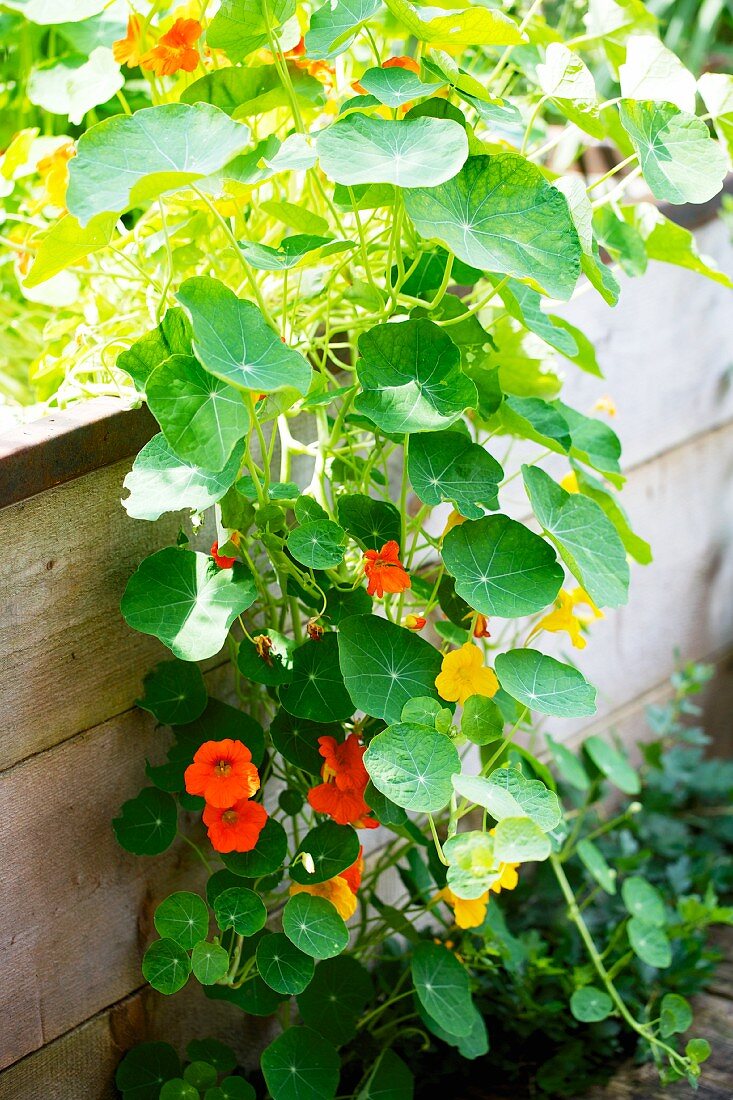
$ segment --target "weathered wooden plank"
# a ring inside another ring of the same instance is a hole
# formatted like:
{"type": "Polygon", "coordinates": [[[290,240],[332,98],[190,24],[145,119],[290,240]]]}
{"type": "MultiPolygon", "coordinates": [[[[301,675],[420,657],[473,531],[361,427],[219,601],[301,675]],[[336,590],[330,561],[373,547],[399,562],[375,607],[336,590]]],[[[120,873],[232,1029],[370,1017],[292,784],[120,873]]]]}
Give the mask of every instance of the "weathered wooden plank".
{"type": "Polygon", "coordinates": [[[20,501],[136,453],[156,433],[157,425],[145,406],[130,411],[120,399],[102,397],[20,425],[13,430],[4,432],[0,441],[0,508],[20,501]]]}
{"type": "Polygon", "coordinates": [[[0,904],[0,925],[4,936],[0,951],[0,981],[11,1006],[0,1029],[0,1066],[7,1065],[70,1029],[140,986],[140,957],[152,930],[153,907],[184,877],[189,883],[198,881],[189,848],[179,841],[165,856],[144,859],[125,854],[116,844],[110,823],[123,801],[144,785],[144,759],[162,760],[167,737],[144,712],[131,711],[19,764],[2,775],[4,873],[0,904]]]}
{"type": "Polygon", "coordinates": [[[119,1094],[114,1086],[114,1075],[122,1055],[138,1042],[156,1040],[169,1041],[183,1057],[188,1041],[212,1036],[229,1043],[237,1053],[242,1067],[251,1068],[256,1064],[259,1052],[269,1040],[273,1030],[271,1021],[246,1016],[234,1006],[208,1000],[198,983],[192,983],[174,997],[166,998],[149,989],[138,991],[0,1073],[0,1100],[98,1100],[118,1100],[119,1094]]]}
{"type": "Polygon", "coordinates": [[[169,517],[155,524],[130,519],[120,504],[123,477],[132,463],[126,459],[0,511],[0,543],[14,549],[0,562],[0,696],[3,702],[0,724],[0,769],[129,709],[139,691],[142,672],[168,653],[157,641],[129,630],[119,615],[119,601],[127,580],[144,556],[175,538],[178,517],[169,517]]]}

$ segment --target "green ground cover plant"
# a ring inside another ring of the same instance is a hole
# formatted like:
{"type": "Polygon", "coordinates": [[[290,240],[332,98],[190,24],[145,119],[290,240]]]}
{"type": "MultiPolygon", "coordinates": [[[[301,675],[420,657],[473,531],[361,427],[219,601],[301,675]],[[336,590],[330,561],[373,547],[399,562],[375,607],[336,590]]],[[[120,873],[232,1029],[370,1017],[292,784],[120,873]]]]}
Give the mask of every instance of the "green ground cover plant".
{"type": "MultiPolygon", "coordinates": [[[[115,4],[4,3],[19,44],[6,60],[18,69],[5,94],[19,124],[1,161],[10,317],[3,340],[29,325],[37,354],[25,353],[37,397],[57,403],[112,390],[146,404],[160,427],[125,478],[123,507],[141,523],[165,519],[168,543],[139,564],[120,601],[125,621],[169,650],[145,679],[140,704],[162,727],[160,758],[146,763],[147,784],[113,822],[121,846],[149,858],[182,841],[194,849],[207,878],[160,900],[142,974],[157,991],[172,996],[190,981],[251,1015],[278,1018],[281,1029],[261,1055],[261,1082],[274,1100],[411,1095],[424,1084],[419,1053],[436,1042],[471,1061],[487,1054],[486,1004],[501,953],[504,899],[517,889],[554,893],[580,939],[557,956],[564,1017],[642,1042],[667,1078],[696,1082],[709,1049],[701,1038],[678,1042],[689,1012],[674,1000],[656,1016],[625,976],[641,965],[663,974],[673,963],[678,917],[627,851],[608,859],[587,823],[606,782],[636,799],[641,781],[621,750],[596,735],[585,741],[583,763],[548,739],[564,783],[582,795],[573,802],[540,756],[548,725],[594,715],[597,694],[565,647],[583,650],[591,622],[627,602],[631,560],[647,565],[652,553],[618,503],[624,481],[610,398],[583,412],[562,400],[563,378],[574,369],[602,376],[591,342],[561,314],[561,304],[584,292],[617,303],[616,269],[638,276],[655,260],[731,285],[657,204],[705,203],[720,191],[730,160],[732,78],[692,75],[657,37],[655,19],[638,0],[593,0],[575,37],[541,5],[427,8],[396,0],[297,7],[292,0],[244,0],[128,8],[120,28],[115,4]],[[602,177],[587,180],[576,168],[583,151],[600,140],[616,147],[617,161],[602,177]],[[591,921],[587,874],[613,900],[591,921]],[[398,873],[405,891],[388,901],[385,884],[398,873]],[[454,925],[469,937],[457,952],[454,925]]],[[[122,1094],[216,1100],[252,1094],[222,1053],[194,1051],[186,1068],[160,1047],[123,1064],[122,1094]]],[[[9,371],[7,394],[27,382],[9,371]]]]}

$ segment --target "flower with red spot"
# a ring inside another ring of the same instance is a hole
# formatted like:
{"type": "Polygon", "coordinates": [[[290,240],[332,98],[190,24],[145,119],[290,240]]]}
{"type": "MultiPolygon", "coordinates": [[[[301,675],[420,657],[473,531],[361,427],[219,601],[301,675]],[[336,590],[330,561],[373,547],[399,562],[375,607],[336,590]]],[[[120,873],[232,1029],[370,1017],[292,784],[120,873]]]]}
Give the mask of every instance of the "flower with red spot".
{"type": "Polygon", "coordinates": [[[379,823],[370,816],[371,811],[364,799],[364,792],[369,778],[363,763],[365,748],[360,742],[357,734],[351,733],[342,744],[338,742],[331,736],[319,737],[319,751],[325,762],[321,773],[323,782],[309,791],[308,796],[309,805],[317,812],[326,814],[339,824],[351,824],[358,828],[377,828],[379,823]]]}
{"type": "Polygon", "coordinates": [[[154,72],[157,76],[169,76],[181,71],[192,72],[199,66],[200,56],[195,44],[203,32],[202,24],[197,19],[176,19],[170,30],[163,34],[156,45],[140,57],[140,64],[143,69],[154,72]]]}
{"type": "Polygon", "coordinates": [[[251,801],[247,798],[242,798],[229,807],[223,807],[207,804],[203,813],[203,820],[207,828],[210,841],[216,851],[222,853],[251,851],[256,845],[268,816],[261,803],[251,801]]]}
{"type": "Polygon", "coordinates": [[[384,545],[380,551],[372,550],[367,550],[364,555],[364,570],[368,581],[367,594],[381,598],[387,593],[399,593],[411,587],[411,580],[399,557],[399,546],[396,541],[391,540],[384,545]]]}
{"type": "Polygon", "coordinates": [[[194,755],[193,762],[186,770],[184,776],[186,791],[190,794],[203,796],[211,807],[228,809],[240,800],[248,798],[256,792],[260,785],[259,773],[253,763],[250,751],[241,741],[230,739],[205,742],[194,755]]]}
{"type": "Polygon", "coordinates": [[[426,617],[410,613],[403,620],[402,625],[408,629],[417,632],[422,630],[428,622],[426,617]]]}

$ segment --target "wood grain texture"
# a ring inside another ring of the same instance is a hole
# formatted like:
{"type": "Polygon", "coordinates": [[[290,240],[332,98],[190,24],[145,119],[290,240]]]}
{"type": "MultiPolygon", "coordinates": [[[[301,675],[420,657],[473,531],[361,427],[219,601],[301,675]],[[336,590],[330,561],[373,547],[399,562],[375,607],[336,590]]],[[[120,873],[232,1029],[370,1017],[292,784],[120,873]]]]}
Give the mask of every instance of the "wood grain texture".
{"type": "Polygon", "coordinates": [[[179,518],[169,516],[154,524],[130,519],[120,503],[123,479],[132,462],[126,459],[0,511],[0,544],[14,549],[0,561],[0,697],[3,701],[0,723],[0,770],[130,708],[139,693],[142,672],[169,653],[159,642],[128,629],[119,612],[119,600],[129,577],[145,555],[175,539],[179,518]]]}

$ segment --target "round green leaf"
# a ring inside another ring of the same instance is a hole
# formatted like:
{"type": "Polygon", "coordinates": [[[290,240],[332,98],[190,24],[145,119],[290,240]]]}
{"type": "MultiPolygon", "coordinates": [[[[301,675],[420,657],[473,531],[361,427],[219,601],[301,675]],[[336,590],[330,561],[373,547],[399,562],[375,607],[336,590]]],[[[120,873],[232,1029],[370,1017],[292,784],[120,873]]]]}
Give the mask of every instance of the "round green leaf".
{"type": "Polygon", "coordinates": [[[331,902],[326,899],[305,893],[299,893],[290,898],[283,911],[283,929],[285,934],[300,950],[316,959],[326,959],[340,954],[349,943],[349,933],[345,923],[331,902]]]}
{"type": "Polygon", "coordinates": [[[703,1038],[693,1038],[685,1045],[685,1055],[698,1065],[708,1059],[711,1053],[711,1047],[709,1042],[703,1038]]]}
{"type": "Polygon", "coordinates": [[[523,466],[522,470],[524,481],[534,513],[547,534],[557,546],[561,556],[586,591],[599,606],[617,607],[626,603],[628,598],[629,570],[625,549],[614,526],[596,502],[579,493],[568,493],[543,470],[538,467],[523,466]]]}
{"type": "Polygon", "coordinates": [[[228,887],[216,896],[213,907],[217,924],[222,931],[231,927],[238,935],[251,936],[264,927],[267,919],[267,909],[259,895],[253,890],[243,887],[228,887]]]}
{"type": "Polygon", "coordinates": [[[440,87],[440,83],[424,83],[415,72],[398,67],[390,68],[372,67],[359,77],[359,82],[368,94],[372,95],[381,103],[390,107],[397,108],[413,100],[430,95],[440,87]]]}
{"type": "Polygon", "coordinates": [[[374,786],[393,802],[408,810],[433,813],[443,808],[449,801],[453,791],[452,777],[460,772],[460,759],[453,743],[447,735],[439,733],[432,727],[399,723],[391,726],[371,740],[364,757],[364,763],[374,786]]]}
{"type": "Polygon", "coordinates": [[[119,818],[114,819],[112,823],[117,841],[123,848],[137,855],[156,855],[166,850],[172,842],[176,834],[177,826],[177,810],[175,801],[170,794],[149,787],[141,790],[137,796],[122,805],[119,818]]]}
{"type": "Polygon", "coordinates": [[[209,471],[179,457],[171,448],[163,434],[159,432],[137,455],[132,470],[126,477],[122,485],[131,493],[122,503],[131,518],[153,521],[165,513],[188,509],[199,512],[205,510],[221,499],[236,480],[241,462],[240,450],[236,447],[229,460],[220,472],[209,471]]]}
{"type": "Polygon", "coordinates": [[[210,374],[191,356],[174,355],[154,370],[146,384],[146,396],[150,410],[158,421],[169,445],[179,457],[212,471],[220,471],[227,465],[234,450],[249,429],[249,413],[240,393],[231,386],[210,374]]]}
{"type": "Polygon", "coordinates": [[[198,941],[207,935],[209,924],[209,912],[206,904],[199,895],[184,890],[172,894],[157,907],[154,917],[155,928],[161,937],[172,939],[186,950],[190,951],[198,941]]]}
{"type": "Polygon", "coordinates": [[[336,567],[343,559],[346,536],[344,530],[337,524],[329,520],[322,520],[308,522],[293,530],[288,537],[287,544],[288,549],[296,561],[312,569],[326,569],[336,567]]]}
{"type": "Polygon", "coordinates": [[[180,188],[218,170],[249,144],[250,130],[245,124],[233,121],[222,111],[207,103],[188,104],[170,103],[139,110],[132,115],[119,114],[94,125],[79,138],[74,164],[70,166],[67,207],[83,227],[98,213],[112,211],[119,213],[152,200],[165,192],[180,188]]]}
{"type": "Polygon", "coordinates": [[[655,198],[677,204],[706,202],[720,192],[727,170],[726,155],[712,138],[704,121],[669,104],[623,99],[619,105],[620,119],[638,156],[644,178],[655,198]]]}
{"type": "MultiPolygon", "coordinates": [[[[415,1080],[412,1072],[401,1058],[390,1049],[384,1049],[378,1058],[358,1100],[412,1100],[414,1094],[415,1080]]],[[[483,1054],[489,1049],[486,1045],[482,1052],[483,1054]]]]}
{"type": "Polygon", "coordinates": [[[336,633],[325,633],[319,640],[309,640],[293,651],[293,674],[291,682],[280,689],[280,701],[284,709],[295,716],[313,721],[330,722],[347,719],[353,714],[355,706],[345,685],[338,662],[338,643],[336,633]]]}
{"type": "Polygon", "coordinates": [[[307,234],[297,234],[283,239],[277,248],[256,242],[244,241],[240,243],[240,248],[250,265],[258,270],[273,271],[280,271],[303,267],[309,264],[321,263],[330,256],[354,248],[354,242],[307,234]]]}
{"type": "Polygon", "coordinates": [[[427,432],[446,427],[458,420],[466,408],[475,408],[477,404],[476,386],[461,370],[459,350],[445,330],[426,318],[378,325],[359,336],[356,370],[363,390],[355,399],[354,408],[367,416],[385,433],[427,432]]]}
{"type": "Polygon", "coordinates": [[[495,662],[495,670],[502,688],[515,699],[532,710],[559,717],[577,717],[595,714],[596,708],[596,689],[589,684],[578,670],[532,649],[516,649],[497,655],[495,662]]]}
{"type": "Polygon", "coordinates": [[[374,615],[350,617],[342,622],[338,636],[339,658],[345,684],[355,708],[388,722],[399,722],[405,702],[414,697],[438,698],[434,682],[441,669],[441,655],[431,644],[408,630],[374,615]]]}
{"type": "Polygon", "coordinates": [[[583,744],[583,748],[597,768],[606,776],[608,780],[626,794],[631,795],[638,794],[641,788],[640,780],[638,774],[622,753],[595,735],[586,740],[583,744]]]}
{"type": "Polygon", "coordinates": [[[243,4],[238,0],[225,0],[220,5],[207,30],[207,45],[214,49],[222,49],[232,62],[240,61],[254,51],[268,44],[274,31],[295,14],[295,0],[271,0],[266,6],[243,4]]]}
{"type": "Polygon", "coordinates": [[[256,956],[260,975],[267,984],[278,993],[292,995],[300,993],[308,986],[314,974],[314,963],[312,958],[300,950],[282,933],[272,933],[263,937],[257,945],[256,956]]]}
{"type": "Polygon", "coordinates": [[[417,997],[426,1011],[445,1031],[454,1036],[466,1036],[470,1029],[473,1004],[471,999],[468,973],[452,952],[444,946],[425,941],[415,946],[411,968],[417,997]]]}
{"type": "Polygon", "coordinates": [[[322,59],[332,58],[345,51],[352,42],[356,32],[361,25],[378,11],[382,0],[336,0],[327,2],[314,11],[311,16],[309,29],[305,37],[306,53],[309,58],[322,59]]]}
{"type": "Polygon", "coordinates": [[[301,884],[308,885],[323,882],[336,876],[356,862],[359,852],[359,838],[355,829],[348,825],[341,826],[334,822],[327,821],[315,827],[308,832],[299,846],[296,856],[306,852],[312,857],[315,869],[312,873],[307,872],[301,861],[293,861],[289,869],[291,878],[301,884]]]}
{"type": "Polygon", "coordinates": [[[200,1094],[197,1088],[183,1079],[179,1078],[170,1080],[164,1084],[160,1092],[160,1100],[200,1100],[200,1094]]]}
{"type": "Polygon", "coordinates": [[[246,1014],[261,1017],[267,1017],[275,1013],[283,1000],[287,999],[286,995],[277,993],[266,984],[258,974],[249,978],[241,987],[234,989],[228,986],[219,985],[204,987],[205,995],[209,998],[215,1000],[225,1000],[233,1004],[246,1014]]]}
{"type": "Polygon", "coordinates": [[[268,324],[257,306],[249,301],[238,298],[234,292],[214,278],[200,276],[185,280],[176,296],[190,316],[193,329],[193,344],[196,355],[207,372],[236,388],[261,393],[270,393],[291,387],[304,395],[308,390],[312,374],[311,367],[301,354],[283,343],[278,335],[268,324]]]}
{"type": "Polygon", "coordinates": [[[226,867],[234,873],[247,878],[257,878],[274,873],[282,866],[287,850],[287,837],[283,826],[272,817],[268,817],[255,846],[251,851],[243,853],[234,852],[221,855],[226,867]]]}
{"type": "Polygon", "coordinates": [[[447,570],[455,579],[455,592],[475,610],[485,615],[515,618],[538,612],[554,600],[562,584],[564,575],[551,546],[522,524],[503,515],[495,515],[462,524],[450,530],[443,541],[442,556],[447,570]]]}
{"type": "Polygon", "coordinates": [[[502,737],[504,725],[504,718],[497,704],[491,699],[484,696],[476,695],[468,697],[463,707],[461,721],[461,733],[476,745],[485,745],[495,741],[502,737]]]}
{"type": "Polygon", "coordinates": [[[666,912],[663,898],[659,891],[650,883],[641,876],[634,876],[626,878],[622,885],[621,892],[625,907],[631,916],[639,918],[643,922],[660,928],[666,925],[666,912]]]}
{"type": "Polygon", "coordinates": [[[353,113],[320,131],[316,139],[316,148],[323,172],[334,182],[351,187],[362,184],[391,184],[403,188],[433,187],[448,180],[458,172],[468,156],[468,140],[465,130],[455,122],[427,117],[400,121],[386,120],[358,113],[353,113]]]}
{"type": "Polygon", "coordinates": [[[206,1038],[204,1039],[196,1039],[189,1042],[186,1048],[187,1055],[191,1061],[206,1061],[220,1073],[228,1073],[234,1070],[237,1064],[237,1057],[229,1045],[214,1038],[206,1038]]]}
{"type": "Polygon", "coordinates": [[[229,968],[229,954],[221,945],[201,940],[194,946],[191,957],[191,963],[194,975],[202,985],[212,985],[225,976],[229,968]]]}
{"type": "Polygon", "coordinates": [[[494,832],[494,854],[497,861],[509,863],[514,862],[545,861],[551,853],[550,840],[538,825],[528,817],[507,817],[499,821],[494,832]]]}
{"type": "Polygon", "coordinates": [[[152,634],[169,647],[176,657],[189,661],[202,660],[217,653],[225,643],[228,631],[235,619],[254,602],[257,592],[255,582],[246,568],[237,561],[231,569],[219,569],[208,555],[170,546],[153,554],[144,560],[128,582],[121,603],[122,614],[130,627],[143,633],[152,634]]]}
{"type": "Polygon", "coordinates": [[[77,126],[83,123],[85,113],[113,98],[124,85],[124,78],[110,48],[100,45],[92,50],[88,58],[80,55],[67,56],[55,64],[46,64],[32,68],[25,90],[29,100],[51,114],[67,116],[70,123],[77,126]]]}
{"type": "Polygon", "coordinates": [[[494,838],[484,831],[464,831],[450,837],[444,842],[443,849],[449,864],[447,872],[447,884],[457,896],[466,899],[475,899],[481,897],[499,877],[498,861],[494,855],[494,838]]]}
{"type": "Polygon", "coordinates": [[[290,1028],[277,1037],[263,1053],[261,1059],[261,1066],[267,1087],[275,1100],[333,1100],[336,1094],[340,1073],[340,1060],[333,1046],[308,1027],[296,1026],[290,1028]]]}
{"type": "Polygon", "coordinates": [[[668,1038],[674,1034],[683,1033],[689,1029],[693,1021],[693,1013],[688,1001],[683,997],[674,993],[668,993],[662,998],[660,1014],[660,1033],[663,1038],[668,1038]]]}
{"type": "Polygon", "coordinates": [[[613,1012],[613,1003],[610,997],[605,991],[597,989],[591,986],[586,986],[573,992],[570,1003],[572,1015],[578,1021],[588,1023],[599,1022],[607,1018],[613,1012]]]}
{"type": "MultiPolygon", "coordinates": [[[[243,1078],[231,1076],[222,1080],[220,1087],[221,1097],[216,1100],[257,1100],[255,1091],[252,1085],[243,1078]]],[[[207,1095],[203,1100],[215,1100],[207,1095]]]]}
{"type": "Polygon", "coordinates": [[[208,696],[201,671],[195,664],[174,660],[159,663],[144,679],[145,694],[142,699],[137,700],[137,705],[151,712],[162,724],[177,725],[188,723],[198,718],[203,712],[206,706],[208,696]]]}
{"type": "Polygon", "coordinates": [[[261,656],[256,646],[247,638],[243,639],[238,650],[237,665],[242,675],[250,680],[270,686],[280,686],[291,681],[293,663],[292,654],[295,647],[292,641],[275,630],[262,631],[264,637],[269,638],[270,644],[266,659],[261,656]]]}
{"type": "Polygon", "coordinates": [[[142,963],[142,973],[151,986],[163,994],[170,995],[184,987],[191,971],[191,961],[187,952],[175,940],[168,938],[161,938],[150,945],[145,953],[142,963]]]}
{"type": "Polygon", "coordinates": [[[562,820],[562,810],[556,794],[548,789],[542,781],[528,778],[516,767],[497,768],[488,778],[458,775],[453,777],[453,784],[458,793],[488,810],[498,822],[506,817],[528,816],[543,832],[551,832],[562,820]]]}
{"type": "Polygon", "coordinates": [[[194,1060],[188,1065],[184,1071],[184,1080],[198,1090],[205,1089],[216,1085],[218,1074],[214,1066],[203,1060],[194,1060]]]}
{"type": "Polygon", "coordinates": [[[635,916],[628,921],[627,930],[630,944],[635,954],[646,964],[655,968],[668,968],[671,964],[672,956],[670,943],[663,929],[648,923],[635,916]]]}
{"type": "Polygon", "coordinates": [[[426,504],[437,505],[444,501],[451,501],[459,513],[469,519],[477,519],[483,516],[485,508],[493,509],[498,507],[497,489],[503,477],[501,465],[484,449],[459,432],[445,431],[418,435],[410,444],[408,470],[411,483],[418,497],[426,504]]]}
{"type": "Polygon", "coordinates": [[[350,1041],[356,1033],[357,1021],[373,994],[373,986],[367,970],[354,958],[348,955],[342,955],[319,962],[316,966],[314,977],[307,989],[298,996],[298,1006],[303,1023],[317,1031],[338,1046],[350,1041]]]}
{"type": "Polygon", "coordinates": [[[139,1044],[126,1053],[118,1067],[115,1076],[115,1084],[127,1100],[158,1100],[161,1086],[167,1081],[179,1075],[181,1067],[177,1053],[172,1046],[163,1042],[145,1042],[139,1044]]]}
{"type": "Polygon", "coordinates": [[[270,727],[270,735],[275,749],[291,764],[312,775],[319,775],[323,766],[324,761],[319,752],[318,739],[323,736],[333,736],[339,741],[342,737],[341,725],[311,722],[303,718],[298,718],[282,709],[275,716],[270,727]]]}
{"type": "Polygon", "coordinates": [[[427,240],[438,240],[462,261],[481,270],[534,279],[550,296],[564,300],[570,297],[580,273],[581,246],[565,197],[547,181],[541,169],[517,153],[506,152],[492,155],[470,157],[457,175],[439,187],[426,185],[405,193],[406,208],[419,234],[427,240]]]}
{"type": "Polygon", "coordinates": [[[401,519],[398,509],[390,503],[373,499],[363,494],[348,494],[338,498],[337,511],[339,522],[353,538],[360,542],[366,549],[379,550],[389,541],[399,542],[401,538],[401,519]]]}

